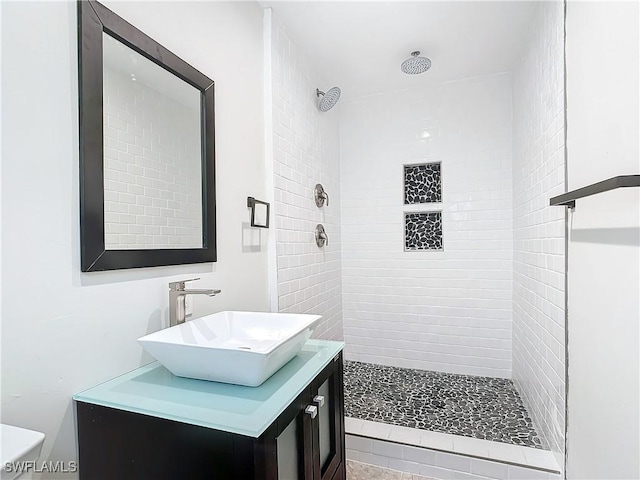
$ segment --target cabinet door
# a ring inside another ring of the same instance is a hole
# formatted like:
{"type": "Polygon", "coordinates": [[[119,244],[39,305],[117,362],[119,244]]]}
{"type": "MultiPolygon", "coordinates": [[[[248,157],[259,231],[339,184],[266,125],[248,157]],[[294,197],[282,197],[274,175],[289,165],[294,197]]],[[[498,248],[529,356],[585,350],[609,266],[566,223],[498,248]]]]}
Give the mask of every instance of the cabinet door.
{"type": "Polygon", "coordinates": [[[268,477],[277,480],[313,480],[313,469],[312,460],[308,454],[306,446],[311,445],[313,440],[312,429],[312,417],[304,411],[310,402],[311,388],[307,388],[279,417],[275,423],[276,430],[272,433],[275,437],[276,465],[276,472],[268,477]]]}
{"type": "Polygon", "coordinates": [[[311,392],[312,398],[312,404],[316,406],[318,410],[317,416],[313,420],[313,447],[312,451],[315,480],[331,480],[338,470],[344,469],[344,428],[342,358],[341,353],[318,375],[312,384],[311,392]]]}

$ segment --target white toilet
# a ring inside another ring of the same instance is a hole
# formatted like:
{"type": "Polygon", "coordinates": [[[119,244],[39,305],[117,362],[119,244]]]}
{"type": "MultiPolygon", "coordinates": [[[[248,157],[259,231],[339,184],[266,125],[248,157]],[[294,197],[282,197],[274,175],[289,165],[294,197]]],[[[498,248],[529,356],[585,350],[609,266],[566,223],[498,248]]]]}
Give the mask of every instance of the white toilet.
{"type": "Polygon", "coordinates": [[[43,433],[9,425],[0,424],[0,459],[1,465],[0,480],[12,480],[16,479],[27,480],[33,478],[33,471],[21,472],[14,466],[21,462],[34,462],[39,458],[45,437],[43,433]]]}

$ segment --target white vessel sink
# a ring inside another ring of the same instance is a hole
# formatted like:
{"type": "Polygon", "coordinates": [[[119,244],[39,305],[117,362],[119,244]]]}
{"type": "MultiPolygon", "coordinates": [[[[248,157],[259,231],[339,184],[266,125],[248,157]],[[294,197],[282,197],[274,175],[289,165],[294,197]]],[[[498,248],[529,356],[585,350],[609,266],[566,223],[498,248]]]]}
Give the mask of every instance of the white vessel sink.
{"type": "Polygon", "coordinates": [[[251,312],[226,311],[188,321],[182,324],[147,335],[138,339],[143,348],[175,375],[183,377],[249,386],[258,386],[294,357],[301,349],[322,317],[317,315],[251,312]]]}

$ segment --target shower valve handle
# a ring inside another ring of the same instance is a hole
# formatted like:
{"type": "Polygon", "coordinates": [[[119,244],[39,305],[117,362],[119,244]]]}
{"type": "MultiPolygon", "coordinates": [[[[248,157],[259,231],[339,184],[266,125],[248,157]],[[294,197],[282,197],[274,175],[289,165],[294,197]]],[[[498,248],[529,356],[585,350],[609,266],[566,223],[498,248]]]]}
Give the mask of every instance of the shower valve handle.
{"type": "Polygon", "coordinates": [[[326,200],[326,205],[329,206],[329,197],[327,193],[321,184],[316,184],[314,191],[314,197],[316,205],[319,208],[323,207],[326,200]]]}
{"type": "Polygon", "coordinates": [[[322,224],[318,224],[316,227],[315,232],[315,240],[318,247],[321,248],[328,244],[328,237],[322,224]]]}

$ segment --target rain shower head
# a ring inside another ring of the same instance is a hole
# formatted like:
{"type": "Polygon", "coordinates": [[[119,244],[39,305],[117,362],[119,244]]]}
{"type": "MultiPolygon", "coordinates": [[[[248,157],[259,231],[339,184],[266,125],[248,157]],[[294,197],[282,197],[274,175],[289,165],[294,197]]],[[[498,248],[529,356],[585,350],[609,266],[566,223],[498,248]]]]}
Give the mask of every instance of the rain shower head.
{"type": "Polygon", "coordinates": [[[332,87],[326,92],[321,91],[318,89],[316,89],[316,95],[320,98],[318,103],[318,107],[321,112],[325,112],[329,110],[335,106],[340,99],[341,91],[339,87],[332,87]]]}
{"type": "Polygon", "coordinates": [[[415,51],[411,53],[412,56],[401,64],[401,69],[405,74],[409,74],[414,75],[423,73],[430,69],[431,65],[431,60],[428,58],[419,56],[421,51],[415,51]]]}

